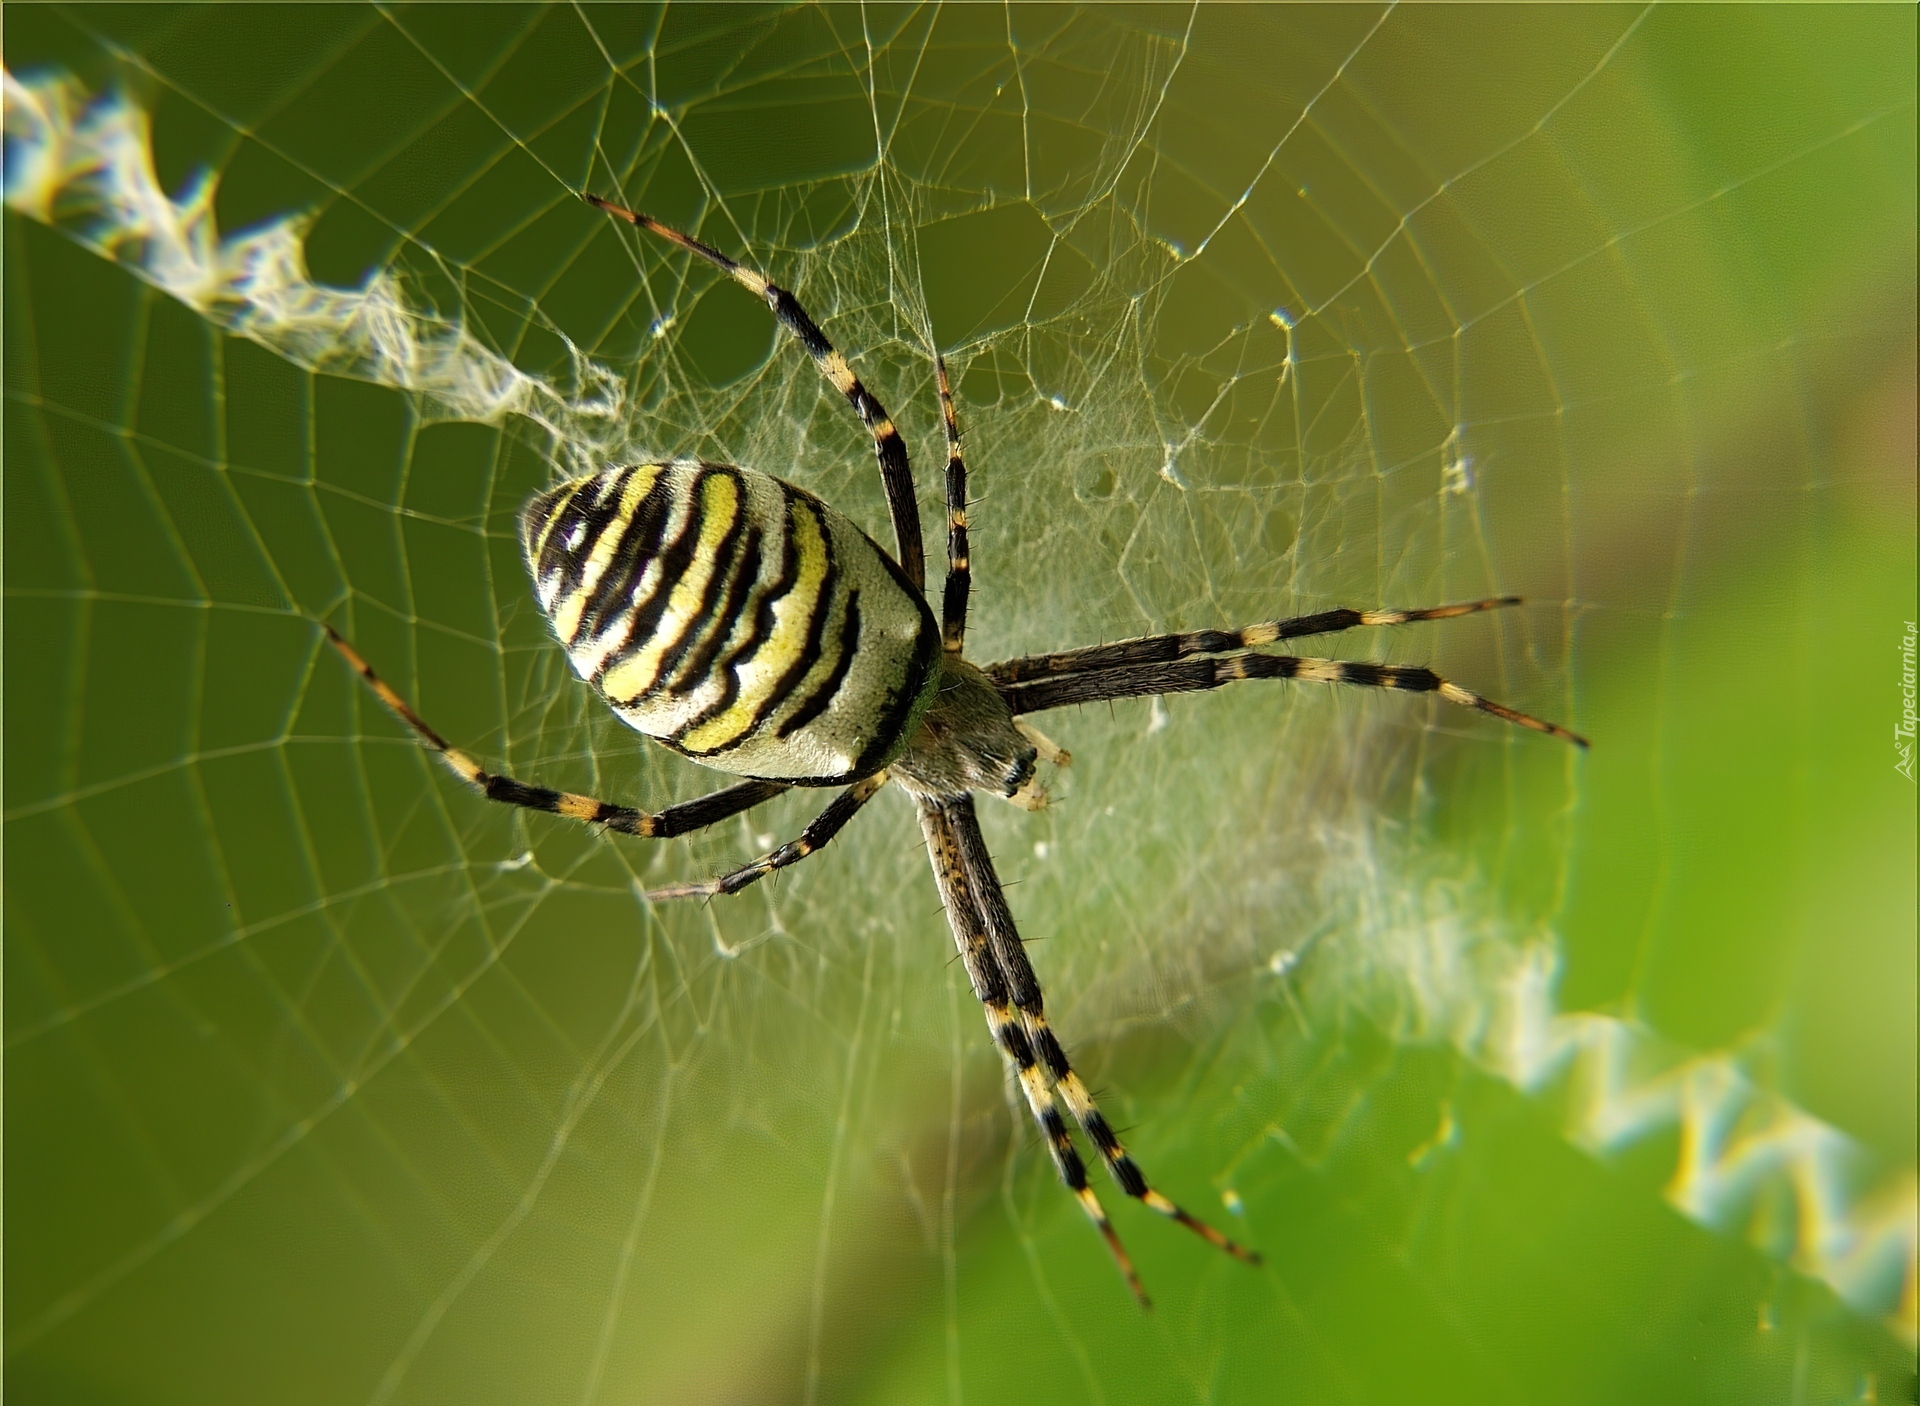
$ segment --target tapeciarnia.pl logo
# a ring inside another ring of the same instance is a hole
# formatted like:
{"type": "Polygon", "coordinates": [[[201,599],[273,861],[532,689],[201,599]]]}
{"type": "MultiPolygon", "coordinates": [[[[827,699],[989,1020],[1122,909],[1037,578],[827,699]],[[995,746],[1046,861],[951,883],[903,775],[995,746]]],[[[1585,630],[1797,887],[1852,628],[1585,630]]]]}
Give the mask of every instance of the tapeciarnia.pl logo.
{"type": "Polygon", "coordinates": [[[1901,678],[1902,708],[1901,719],[1894,729],[1894,740],[1898,757],[1895,768],[1910,781],[1914,781],[1914,748],[1916,733],[1916,622],[1905,622],[1905,633],[1901,643],[1902,674],[1901,678]]]}

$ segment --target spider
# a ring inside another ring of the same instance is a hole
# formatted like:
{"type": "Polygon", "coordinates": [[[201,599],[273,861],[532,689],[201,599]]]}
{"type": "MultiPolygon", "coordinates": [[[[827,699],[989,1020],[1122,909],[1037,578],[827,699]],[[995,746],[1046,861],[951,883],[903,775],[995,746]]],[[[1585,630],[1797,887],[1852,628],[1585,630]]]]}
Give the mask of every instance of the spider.
{"type": "Polygon", "coordinates": [[[587,203],[704,259],[764,301],[856,411],[873,440],[898,552],[892,557],[849,519],[802,488],[752,469],[688,460],[608,467],[540,493],[522,509],[518,531],[537,599],[573,667],[627,724],[696,761],[746,780],[656,814],[491,773],[433,729],[328,625],[328,638],[380,699],[466,784],[490,799],[643,838],[664,839],[711,826],[796,786],[845,787],[794,840],[720,878],[655,890],[650,899],[731,894],[820,850],[890,780],[914,798],[933,873],[961,959],[996,1043],[1048,1147],[1057,1174],[1098,1230],[1137,1301],[1150,1302],[1069,1133],[1057,1096],[1125,1194],[1249,1264],[1260,1259],[1153,1188],[1103,1116],[1046,1020],[1043,996],[979,827],[971,792],[986,792],[1037,808],[1036,763],[1070,760],[1023,717],[1070,705],[1203,690],[1246,679],[1297,679],[1426,693],[1586,747],[1575,733],[1486,699],[1421,668],[1257,652],[1280,641],[1353,629],[1445,619],[1521,603],[1510,596],[1410,610],[1336,609],[1234,629],[1174,633],[977,665],[963,657],[970,579],[965,465],[944,358],[934,358],[946,443],[947,567],[938,622],[924,592],[924,547],[905,443],[887,414],[791,293],[704,243],[636,212],[584,193],[587,203]]]}

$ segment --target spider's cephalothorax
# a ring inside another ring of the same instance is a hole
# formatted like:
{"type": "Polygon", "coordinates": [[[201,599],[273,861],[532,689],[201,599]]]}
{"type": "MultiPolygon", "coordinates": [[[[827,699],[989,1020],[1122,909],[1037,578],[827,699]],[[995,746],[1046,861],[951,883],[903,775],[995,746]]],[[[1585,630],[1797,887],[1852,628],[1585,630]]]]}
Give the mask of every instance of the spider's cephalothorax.
{"type": "Polygon", "coordinates": [[[964,465],[944,363],[934,358],[947,441],[947,571],[938,623],[924,595],[924,553],[905,445],[890,419],[790,293],[710,247],[640,214],[588,196],[589,203],[698,255],[764,300],[853,407],[872,436],[893,523],[897,557],[812,494],[761,472],[688,460],[615,467],[553,487],[522,510],[520,539],[538,600],[574,668],[631,726],[706,765],[747,778],[719,792],[654,813],[492,774],[429,727],[330,626],[328,636],[379,697],[465,782],[491,799],[654,839],[714,825],[794,786],[845,786],[795,840],[722,878],[655,891],[654,899],[732,893],[820,849],[890,779],[912,794],[956,945],[998,1047],[1047,1143],[1056,1171],[1100,1231],[1137,1297],[1147,1299],[1087,1176],[1058,1104],[1062,1103],[1122,1191],[1246,1261],[1257,1258],[1153,1189],[1101,1113],[1047,1023],[1043,997],[981,834],[970,794],[977,789],[1036,806],[1035,758],[1065,765],[1067,758],[1019,716],[1072,704],[1204,690],[1247,679],[1293,679],[1422,692],[1585,746],[1572,732],[1488,700],[1420,668],[1261,652],[1261,647],[1298,637],[1448,618],[1520,603],[1509,596],[1415,610],[1336,609],[1244,627],[1155,636],[976,666],[962,657],[970,582],[964,465]]]}

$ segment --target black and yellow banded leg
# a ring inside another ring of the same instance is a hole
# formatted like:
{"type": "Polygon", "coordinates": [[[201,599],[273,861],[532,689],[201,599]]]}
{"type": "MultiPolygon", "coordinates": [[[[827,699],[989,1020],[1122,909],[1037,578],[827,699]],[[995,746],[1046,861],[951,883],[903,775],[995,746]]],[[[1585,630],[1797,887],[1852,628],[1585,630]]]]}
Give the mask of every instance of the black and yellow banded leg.
{"type": "Polygon", "coordinates": [[[1262,1262],[1259,1254],[1235,1242],[1186,1211],[1150,1185],[1071,1066],[1060,1043],[1047,1024],[1044,1013],[1037,1009],[1021,1013],[1029,1039],[1080,1127],[1099,1152],[1111,1175],[1127,1194],[1163,1216],[1172,1219],[1230,1255],[1256,1266],[1262,1262]]]}
{"type": "Polygon", "coordinates": [[[1102,1238],[1141,1308],[1151,1308],[1151,1301],[1117,1232],[1086,1177],[1085,1166],[1071,1140],[1046,1075],[1034,1055],[1022,1016],[1010,1006],[996,1003],[984,1007],[990,1030],[1018,1081],[1032,1115],[1053,1156],[1058,1176],[1074,1195],[1102,1238]]]}
{"type": "Polygon", "coordinates": [[[888,781],[886,771],[865,778],[843,791],[807,825],[799,837],[743,867],[712,880],[664,887],[647,893],[649,900],[665,900],[692,897],[708,897],[737,893],[768,874],[800,862],[829,843],[860,808],[888,781]]]}
{"type": "Polygon", "coordinates": [[[1126,1194],[1185,1227],[1230,1255],[1252,1264],[1261,1263],[1258,1254],[1237,1244],[1151,1187],[1072,1068],[1063,1049],[1045,1020],[1044,996],[1013,921],[970,799],[950,805],[954,838],[971,891],[976,895],[988,945],[1007,983],[1009,996],[1021,1019],[1026,1045],[1033,1051],[1092,1145],[1099,1151],[1111,1175],[1126,1194]]]}
{"type": "Polygon", "coordinates": [[[945,480],[948,568],[943,590],[943,647],[947,653],[958,656],[963,649],[971,579],[967,510],[967,474],[947,371],[943,357],[936,355],[936,373],[948,454],[945,480]]]}
{"type": "Polygon", "coordinates": [[[791,788],[785,783],[766,781],[748,781],[654,813],[573,793],[535,786],[485,770],[469,753],[453,747],[422,719],[400,695],[380,677],[336,630],[322,623],[329,640],[386,707],[431,748],[462,781],[492,801],[541,812],[548,813],[640,837],[665,839],[697,831],[740,813],[791,788]]]}
{"type": "Polygon", "coordinates": [[[981,1002],[994,1042],[1015,1079],[1049,1151],[1059,1179],[1069,1189],[1104,1240],[1130,1290],[1144,1309],[1152,1306],[1129,1255],[1086,1176],[1085,1165],[1071,1139],[1044,1072],[1037,1061],[1019,1013],[1011,1004],[1008,983],[993,954],[980,902],[961,853],[952,806],[943,803],[923,802],[919,812],[931,863],[955,940],[977,999],[981,1002]]]}
{"type": "Polygon", "coordinates": [[[901,568],[917,591],[925,588],[924,546],[905,442],[885,410],[790,292],[710,246],[645,215],[584,192],[581,198],[594,207],[664,239],[704,259],[768,304],[778,321],[803,345],[827,380],[846,397],[872,436],[895,535],[901,568]]]}
{"type": "Polygon", "coordinates": [[[1043,678],[1173,661],[1196,655],[1221,654],[1306,636],[1342,632],[1353,628],[1393,626],[1452,618],[1524,603],[1519,596],[1505,596],[1415,610],[1375,609],[1366,611],[1344,608],[1256,624],[1234,630],[1209,630],[1172,633],[1007,660],[985,666],[984,671],[1001,686],[1043,678]]]}
{"type": "Polygon", "coordinates": [[[1208,690],[1234,682],[1261,679],[1283,679],[1334,683],[1412,692],[1432,692],[1453,705],[1479,710],[1508,722],[1559,738],[1585,749],[1589,741],[1567,729],[1477,695],[1424,668],[1364,662],[1240,652],[1217,658],[1194,658],[1055,677],[1001,687],[1001,693],[1014,714],[1023,714],[1077,704],[1208,690]]]}

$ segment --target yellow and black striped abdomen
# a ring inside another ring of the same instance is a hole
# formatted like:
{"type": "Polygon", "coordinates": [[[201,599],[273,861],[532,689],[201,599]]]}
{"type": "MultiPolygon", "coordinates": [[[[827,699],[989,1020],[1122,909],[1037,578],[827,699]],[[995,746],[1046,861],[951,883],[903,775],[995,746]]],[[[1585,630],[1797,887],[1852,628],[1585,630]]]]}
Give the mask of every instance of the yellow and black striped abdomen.
{"type": "Polygon", "coordinates": [[[573,666],[631,726],[706,764],[735,774],[828,785],[870,773],[890,761],[923,711],[937,682],[941,635],[929,608],[891,559],[848,519],[805,491],[767,475],[728,466],[677,461],[610,469],[560,486],[530,501],[521,516],[522,545],[538,598],[573,666]]]}

